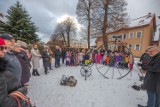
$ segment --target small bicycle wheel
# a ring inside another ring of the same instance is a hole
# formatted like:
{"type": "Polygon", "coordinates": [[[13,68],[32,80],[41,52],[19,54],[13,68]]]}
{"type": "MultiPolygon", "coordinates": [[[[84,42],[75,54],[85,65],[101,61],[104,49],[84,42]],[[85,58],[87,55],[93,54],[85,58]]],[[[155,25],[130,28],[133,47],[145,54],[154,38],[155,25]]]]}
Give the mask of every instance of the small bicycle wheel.
{"type": "Polygon", "coordinates": [[[92,73],[92,69],[90,67],[86,66],[82,66],[82,68],[80,70],[82,76],[84,76],[89,77],[92,73]]]}

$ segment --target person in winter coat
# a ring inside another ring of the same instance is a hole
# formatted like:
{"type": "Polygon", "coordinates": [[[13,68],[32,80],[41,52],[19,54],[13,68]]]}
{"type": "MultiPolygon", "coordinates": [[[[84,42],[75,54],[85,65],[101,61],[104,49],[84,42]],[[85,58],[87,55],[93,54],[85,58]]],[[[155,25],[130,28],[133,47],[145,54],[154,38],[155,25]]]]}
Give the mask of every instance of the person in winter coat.
{"type": "Polygon", "coordinates": [[[106,65],[109,65],[110,61],[110,55],[107,55],[106,60],[106,65]]]}
{"type": "Polygon", "coordinates": [[[19,43],[15,43],[14,48],[14,53],[18,59],[21,64],[22,70],[21,83],[23,86],[28,84],[25,83],[28,83],[30,78],[30,71],[28,63],[25,59],[24,61],[23,54],[21,52],[21,45],[19,43]]]}
{"type": "Polygon", "coordinates": [[[75,54],[72,50],[70,60],[71,61],[70,64],[72,66],[76,65],[75,64],[75,54]]]}
{"type": "Polygon", "coordinates": [[[50,56],[49,67],[50,70],[53,70],[52,65],[52,63],[53,59],[52,61],[53,57],[53,53],[51,49],[49,48],[51,47],[48,47],[49,55],[50,56]]]}
{"type": "MultiPolygon", "coordinates": [[[[7,61],[2,58],[5,56],[5,55],[7,51],[7,46],[6,48],[4,40],[0,38],[0,107],[18,107],[18,104],[16,100],[13,96],[14,91],[19,92],[25,95],[27,92],[27,87],[22,87],[20,82],[13,73],[9,71],[5,68],[7,68],[7,61]]],[[[30,104],[26,103],[20,98],[16,96],[18,100],[19,100],[22,107],[31,107],[30,104]]]]}
{"type": "Polygon", "coordinates": [[[6,69],[14,74],[19,81],[21,81],[22,71],[21,63],[20,63],[18,59],[13,52],[14,48],[15,41],[14,37],[8,34],[2,34],[0,37],[1,38],[4,40],[7,47],[7,52],[5,56],[3,58],[6,62],[7,60],[7,68],[6,69]]]}
{"type": "Polygon", "coordinates": [[[54,52],[55,58],[55,68],[60,67],[60,59],[61,55],[60,48],[59,46],[56,46],[56,48],[54,52]]]}
{"type": "Polygon", "coordinates": [[[44,71],[46,75],[48,72],[48,68],[50,64],[50,56],[49,51],[47,46],[44,46],[44,49],[42,55],[43,63],[44,69],[46,71],[44,71]]]}
{"type": "Polygon", "coordinates": [[[129,69],[132,70],[133,68],[134,60],[132,55],[130,55],[129,58],[129,69]]]}
{"type": "Polygon", "coordinates": [[[115,55],[116,66],[118,67],[120,62],[120,57],[119,53],[116,52],[115,55]]]}
{"type": "Polygon", "coordinates": [[[66,52],[65,48],[62,48],[62,62],[64,65],[64,61],[66,56],[66,52]]]}
{"type": "Polygon", "coordinates": [[[39,52],[38,47],[36,44],[34,44],[32,49],[31,50],[32,59],[31,59],[33,67],[33,70],[32,75],[35,76],[40,76],[39,71],[38,73],[38,69],[40,66],[39,59],[40,61],[41,56],[39,52]]]}
{"type": "Polygon", "coordinates": [[[100,51],[96,56],[96,60],[99,65],[102,57],[100,51]]]}
{"type": "Polygon", "coordinates": [[[125,57],[125,68],[128,68],[129,58],[129,56],[127,54],[125,57]]]}
{"type": "Polygon", "coordinates": [[[141,62],[143,66],[142,65],[142,69],[143,71],[147,70],[143,67],[148,64],[151,59],[151,57],[147,51],[146,49],[145,54],[144,52],[140,58],[140,62],[141,62]]]}
{"type": "Polygon", "coordinates": [[[120,68],[124,69],[125,67],[125,62],[126,64],[125,59],[125,54],[121,54],[120,57],[120,68]]]}
{"type": "Polygon", "coordinates": [[[110,62],[109,66],[112,67],[114,66],[116,61],[115,62],[115,58],[114,53],[111,53],[110,58],[110,62]]]}
{"type": "Polygon", "coordinates": [[[70,51],[67,51],[66,56],[66,66],[69,66],[70,64],[70,58],[71,54],[70,51]]]}
{"type": "Polygon", "coordinates": [[[160,50],[157,48],[159,47],[151,46],[149,47],[148,47],[147,51],[152,58],[151,59],[149,63],[147,64],[149,65],[142,65],[147,71],[147,72],[144,79],[144,87],[147,91],[148,97],[147,107],[160,107],[160,50]]]}

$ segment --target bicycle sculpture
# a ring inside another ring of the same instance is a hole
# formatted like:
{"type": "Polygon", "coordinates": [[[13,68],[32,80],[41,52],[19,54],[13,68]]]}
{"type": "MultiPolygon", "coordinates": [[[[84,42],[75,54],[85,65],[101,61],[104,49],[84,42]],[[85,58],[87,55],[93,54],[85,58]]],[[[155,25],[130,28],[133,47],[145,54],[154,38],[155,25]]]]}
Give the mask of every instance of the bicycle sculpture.
{"type": "MultiPolygon", "coordinates": [[[[128,64],[124,65],[123,65],[119,63],[115,62],[112,64],[111,65],[111,61],[109,64],[100,64],[96,63],[96,68],[101,75],[106,78],[108,79],[112,78],[111,79],[115,78],[117,79],[121,79],[125,77],[130,74],[131,76],[132,74],[132,69],[129,69],[128,64]]],[[[114,36],[115,40],[115,41],[108,42],[108,46],[114,46],[114,50],[111,50],[115,52],[117,51],[122,53],[126,52],[128,56],[132,56],[132,59],[134,59],[134,58],[131,51],[130,50],[126,45],[125,43],[124,43],[117,39],[121,37],[118,36],[114,36]]],[[[82,65],[82,67],[80,71],[83,77],[84,76],[85,76],[85,80],[91,75],[92,71],[91,67],[92,67],[94,63],[93,62],[92,60],[91,62],[87,65],[82,65]]],[[[138,69],[140,72],[137,74],[141,77],[143,77],[143,75],[140,69],[135,62],[134,64],[138,69]]],[[[100,51],[101,48],[104,48],[104,44],[102,45],[96,50],[100,51]]],[[[95,59],[91,59],[93,60],[95,59]]]]}
{"type": "MultiPolygon", "coordinates": [[[[114,62],[112,65],[111,63],[107,65],[99,64],[96,63],[96,67],[99,73],[103,76],[108,79],[112,78],[121,79],[125,77],[130,74],[132,75],[132,69],[129,69],[128,64],[124,65],[119,62],[117,63],[118,62],[114,62]]],[[[131,56],[132,58],[133,59],[134,59],[133,55],[129,48],[127,47],[125,43],[124,43],[117,39],[121,37],[119,36],[114,36],[115,40],[115,41],[108,42],[108,46],[114,46],[114,50],[113,50],[114,52],[119,51],[117,52],[125,53],[126,51],[126,56],[131,56]]],[[[140,75],[144,76],[143,75],[141,71],[135,62],[134,64],[133,62],[133,65],[137,66],[137,67],[140,72],[138,73],[141,73],[137,75],[141,76],[140,75]]],[[[99,50],[104,47],[104,43],[103,45],[102,45],[97,49],[99,50]]]]}

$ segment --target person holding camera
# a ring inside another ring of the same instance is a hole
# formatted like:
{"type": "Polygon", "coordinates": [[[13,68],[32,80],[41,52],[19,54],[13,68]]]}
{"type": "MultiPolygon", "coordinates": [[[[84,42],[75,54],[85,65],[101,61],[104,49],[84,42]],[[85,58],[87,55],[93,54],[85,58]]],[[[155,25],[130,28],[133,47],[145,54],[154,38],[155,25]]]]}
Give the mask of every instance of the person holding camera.
{"type": "Polygon", "coordinates": [[[147,107],[160,107],[160,49],[159,51],[158,47],[154,46],[151,46],[147,48],[147,50],[148,54],[152,57],[151,58],[150,62],[146,65],[143,65],[142,63],[142,67],[146,69],[147,72],[146,73],[144,80],[144,86],[147,92],[148,98],[147,107]]]}

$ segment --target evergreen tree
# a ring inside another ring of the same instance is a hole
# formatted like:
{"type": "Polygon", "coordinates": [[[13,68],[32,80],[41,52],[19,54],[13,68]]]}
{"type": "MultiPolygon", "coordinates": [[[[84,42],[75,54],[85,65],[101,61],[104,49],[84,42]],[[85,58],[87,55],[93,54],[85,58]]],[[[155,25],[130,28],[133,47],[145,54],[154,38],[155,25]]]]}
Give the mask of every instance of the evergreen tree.
{"type": "Polygon", "coordinates": [[[22,6],[18,0],[15,4],[9,8],[8,12],[7,10],[8,15],[6,16],[7,20],[6,24],[3,27],[6,33],[9,33],[15,37],[16,39],[24,41],[28,43],[34,43],[39,41],[38,35],[35,33],[37,30],[36,26],[35,25],[31,20],[31,18],[27,12],[22,6]]]}

